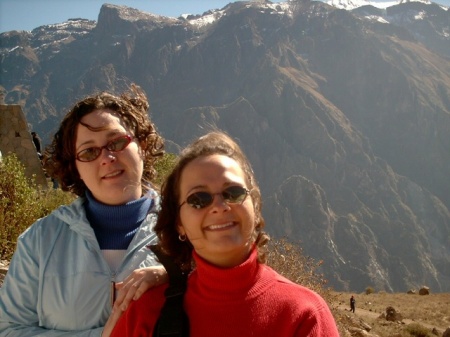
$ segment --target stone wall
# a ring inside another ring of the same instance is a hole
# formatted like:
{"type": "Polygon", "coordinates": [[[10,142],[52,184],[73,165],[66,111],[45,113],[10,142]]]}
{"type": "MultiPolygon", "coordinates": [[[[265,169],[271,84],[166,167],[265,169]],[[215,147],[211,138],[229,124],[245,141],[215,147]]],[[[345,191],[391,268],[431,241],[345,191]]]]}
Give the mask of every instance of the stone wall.
{"type": "Polygon", "coordinates": [[[24,164],[26,175],[31,178],[34,174],[36,183],[46,188],[48,186],[47,181],[34,145],[32,139],[25,116],[20,105],[0,105],[0,149],[2,156],[6,156],[10,153],[15,153],[20,161],[24,164]]]}

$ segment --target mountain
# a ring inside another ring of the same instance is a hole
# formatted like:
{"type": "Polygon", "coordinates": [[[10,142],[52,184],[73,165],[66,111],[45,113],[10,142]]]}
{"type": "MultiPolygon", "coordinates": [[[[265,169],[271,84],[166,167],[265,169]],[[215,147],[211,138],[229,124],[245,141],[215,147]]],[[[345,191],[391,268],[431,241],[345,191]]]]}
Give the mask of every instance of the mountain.
{"type": "Polygon", "coordinates": [[[151,102],[151,115],[173,153],[212,126],[221,128],[239,140],[252,163],[262,190],[267,231],[274,237],[286,236],[302,245],[306,254],[324,262],[320,270],[336,290],[362,291],[370,285],[378,290],[403,291],[426,284],[434,291],[450,291],[450,131],[450,11],[433,3],[408,2],[382,9],[369,5],[343,10],[321,2],[295,1],[287,3],[234,2],[219,10],[175,19],[142,12],[131,8],[106,4],[102,6],[97,22],[77,18],[61,24],[38,27],[31,32],[13,31],[0,34],[1,74],[0,84],[3,99],[6,104],[21,104],[30,124],[47,141],[70,106],[81,97],[98,90],[121,91],[127,83],[136,82],[147,92],[151,102]]]}

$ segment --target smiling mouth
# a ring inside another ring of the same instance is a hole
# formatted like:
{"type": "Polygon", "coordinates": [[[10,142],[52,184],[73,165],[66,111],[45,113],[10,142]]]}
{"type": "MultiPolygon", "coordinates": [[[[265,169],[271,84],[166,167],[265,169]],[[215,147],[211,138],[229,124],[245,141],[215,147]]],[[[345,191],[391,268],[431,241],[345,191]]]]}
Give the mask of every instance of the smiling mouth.
{"type": "Polygon", "coordinates": [[[235,226],[235,224],[234,222],[230,222],[228,223],[217,225],[212,225],[207,227],[206,229],[209,230],[221,230],[229,228],[235,226]]]}
{"type": "Polygon", "coordinates": [[[121,170],[117,170],[119,171],[115,171],[104,176],[103,179],[113,178],[120,175],[120,173],[121,175],[123,171],[121,170]]]}

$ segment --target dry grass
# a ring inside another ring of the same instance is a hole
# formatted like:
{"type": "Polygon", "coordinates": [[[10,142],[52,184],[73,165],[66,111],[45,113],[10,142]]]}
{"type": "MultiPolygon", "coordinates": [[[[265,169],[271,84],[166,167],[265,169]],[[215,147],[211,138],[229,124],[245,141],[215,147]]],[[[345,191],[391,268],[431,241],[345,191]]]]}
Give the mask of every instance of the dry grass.
{"type": "MultiPolygon", "coordinates": [[[[372,327],[371,333],[384,337],[397,336],[402,337],[417,336],[408,331],[417,328],[417,324],[427,329],[429,332],[428,336],[434,336],[431,332],[433,328],[437,328],[440,333],[438,336],[442,336],[442,332],[450,326],[450,293],[443,293],[426,295],[422,296],[417,294],[395,293],[396,294],[381,292],[366,295],[365,293],[359,294],[354,294],[356,299],[356,313],[354,316],[363,320],[372,327]],[[395,322],[389,322],[378,317],[385,312],[387,306],[395,307],[396,311],[401,313],[403,318],[402,324],[395,322]]],[[[348,311],[349,305],[350,293],[340,293],[336,292],[333,307],[344,306],[348,311]]],[[[352,316],[352,313],[341,310],[335,310],[338,322],[339,321],[345,326],[348,322],[348,316],[352,316]]]]}
{"type": "Polygon", "coordinates": [[[323,275],[317,272],[318,268],[322,263],[322,261],[317,261],[303,254],[303,251],[300,244],[298,243],[291,242],[285,238],[279,239],[271,239],[268,245],[267,264],[283,276],[294,282],[309,288],[318,293],[329,303],[332,302],[330,290],[326,286],[327,281],[325,280],[323,275]]]}

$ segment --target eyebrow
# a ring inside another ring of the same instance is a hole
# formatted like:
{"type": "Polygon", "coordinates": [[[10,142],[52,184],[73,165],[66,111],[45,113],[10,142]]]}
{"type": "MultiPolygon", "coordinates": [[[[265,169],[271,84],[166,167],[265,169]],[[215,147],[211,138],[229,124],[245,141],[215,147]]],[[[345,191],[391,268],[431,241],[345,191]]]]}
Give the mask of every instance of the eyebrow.
{"type": "MultiPolygon", "coordinates": [[[[198,190],[208,189],[207,185],[197,185],[189,189],[186,195],[187,196],[198,190]]],[[[222,187],[222,190],[230,186],[241,186],[245,187],[246,186],[238,182],[232,181],[228,181],[224,183],[222,187]]]]}
{"type": "MultiPolygon", "coordinates": [[[[108,142],[110,138],[118,134],[122,134],[123,132],[123,130],[116,129],[111,129],[106,135],[107,140],[108,138],[108,142]]],[[[76,151],[81,147],[85,145],[87,145],[95,143],[95,141],[94,139],[90,139],[80,144],[76,147],[76,151]]],[[[125,132],[124,134],[129,134],[125,132]]]]}

